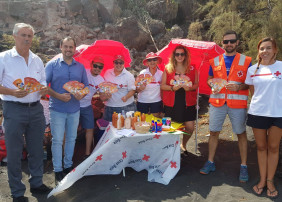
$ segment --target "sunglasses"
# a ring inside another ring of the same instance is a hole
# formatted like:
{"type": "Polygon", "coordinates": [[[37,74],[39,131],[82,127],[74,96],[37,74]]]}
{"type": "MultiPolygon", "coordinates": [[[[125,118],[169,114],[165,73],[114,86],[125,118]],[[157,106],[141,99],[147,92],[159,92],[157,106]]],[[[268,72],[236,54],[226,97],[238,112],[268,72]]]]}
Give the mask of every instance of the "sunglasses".
{"type": "Polygon", "coordinates": [[[99,68],[101,71],[103,69],[103,65],[99,66],[101,65],[93,64],[93,68],[99,68]]]}
{"type": "Polygon", "coordinates": [[[237,41],[237,39],[232,39],[230,40],[223,40],[223,44],[228,44],[230,42],[232,44],[236,43],[237,41]]]}
{"type": "Polygon", "coordinates": [[[155,61],[159,60],[157,59],[159,58],[153,58],[151,59],[147,59],[148,62],[155,61]]]}
{"type": "Polygon", "coordinates": [[[114,64],[119,65],[123,65],[125,63],[123,61],[119,62],[118,61],[114,61],[114,64]]]}
{"type": "Polygon", "coordinates": [[[185,56],[185,53],[175,53],[175,54],[176,57],[183,56],[181,57],[185,56]]]}

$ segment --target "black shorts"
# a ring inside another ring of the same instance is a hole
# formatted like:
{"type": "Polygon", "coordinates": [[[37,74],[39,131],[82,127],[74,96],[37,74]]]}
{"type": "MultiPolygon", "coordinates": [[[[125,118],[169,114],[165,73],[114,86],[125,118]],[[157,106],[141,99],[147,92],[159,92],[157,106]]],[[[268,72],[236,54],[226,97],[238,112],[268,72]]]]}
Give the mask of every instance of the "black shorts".
{"type": "Polygon", "coordinates": [[[262,129],[268,129],[272,126],[274,126],[278,127],[282,129],[282,117],[271,117],[259,116],[248,114],[247,121],[246,125],[247,125],[253,128],[262,129]]]}
{"type": "Polygon", "coordinates": [[[196,120],[196,116],[197,112],[195,104],[194,106],[185,106],[183,109],[171,107],[165,106],[164,107],[165,116],[167,117],[171,117],[172,121],[173,121],[177,122],[182,123],[190,121],[192,121],[196,120]]]}
{"type": "Polygon", "coordinates": [[[158,101],[160,102],[149,103],[145,103],[137,102],[137,110],[141,112],[142,113],[156,113],[163,112],[163,105],[162,101],[158,101]]]}

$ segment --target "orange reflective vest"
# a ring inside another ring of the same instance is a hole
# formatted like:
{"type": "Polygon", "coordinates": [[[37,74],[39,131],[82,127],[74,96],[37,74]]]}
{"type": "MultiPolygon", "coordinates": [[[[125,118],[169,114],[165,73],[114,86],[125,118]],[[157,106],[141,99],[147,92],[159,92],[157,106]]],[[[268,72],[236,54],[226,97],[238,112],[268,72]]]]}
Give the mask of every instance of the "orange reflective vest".
{"type": "MultiPolygon", "coordinates": [[[[227,80],[229,84],[230,83],[240,84],[244,84],[247,73],[248,68],[251,62],[251,57],[250,57],[237,53],[232,63],[228,78],[227,76],[225,63],[223,55],[221,55],[215,58],[210,60],[210,64],[213,70],[214,78],[221,78],[227,80]]],[[[223,106],[226,102],[228,107],[233,108],[247,108],[248,93],[249,91],[248,90],[230,91],[225,88],[224,88],[217,94],[211,94],[210,97],[209,101],[213,106],[218,107],[223,106]]]]}

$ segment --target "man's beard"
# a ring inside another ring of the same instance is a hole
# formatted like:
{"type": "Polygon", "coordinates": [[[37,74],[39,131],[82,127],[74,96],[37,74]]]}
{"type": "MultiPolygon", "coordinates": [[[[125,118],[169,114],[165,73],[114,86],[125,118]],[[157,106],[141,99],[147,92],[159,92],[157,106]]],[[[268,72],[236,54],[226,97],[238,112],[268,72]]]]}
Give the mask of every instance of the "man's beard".
{"type": "Polygon", "coordinates": [[[228,53],[234,53],[232,52],[236,51],[237,47],[237,45],[232,49],[231,50],[227,48],[224,50],[228,53]]]}

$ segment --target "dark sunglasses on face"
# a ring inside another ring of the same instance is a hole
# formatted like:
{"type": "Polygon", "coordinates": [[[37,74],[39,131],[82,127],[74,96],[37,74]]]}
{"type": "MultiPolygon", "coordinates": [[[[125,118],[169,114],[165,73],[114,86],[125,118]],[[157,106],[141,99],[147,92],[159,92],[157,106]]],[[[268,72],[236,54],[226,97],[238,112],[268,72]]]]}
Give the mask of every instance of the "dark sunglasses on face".
{"type": "Polygon", "coordinates": [[[237,41],[237,39],[232,39],[230,40],[223,40],[223,44],[228,44],[230,42],[232,44],[236,43],[237,41]]]}
{"type": "Polygon", "coordinates": [[[177,57],[181,56],[185,56],[185,53],[175,53],[176,58],[177,57]]]}
{"type": "Polygon", "coordinates": [[[155,61],[159,60],[157,58],[153,58],[151,59],[147,59],[148,62],[155,61]]]}
{"type": "Polygon", "coordinates": [[[114,64],[119,65],[117,64],[122,65],[125,63],[123,61],[119,62],[118,61],[114,61],[114,64]]]}
{"type": "Polygon", "coordinates": [[[102,64],[101,66],[96,64],[93,64],[93,68],[99,68],[101,71],[103,68],[102,64]]]}

